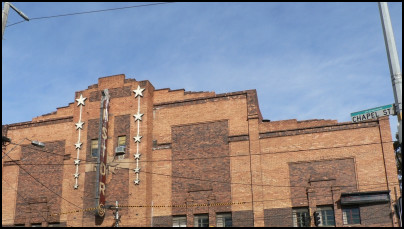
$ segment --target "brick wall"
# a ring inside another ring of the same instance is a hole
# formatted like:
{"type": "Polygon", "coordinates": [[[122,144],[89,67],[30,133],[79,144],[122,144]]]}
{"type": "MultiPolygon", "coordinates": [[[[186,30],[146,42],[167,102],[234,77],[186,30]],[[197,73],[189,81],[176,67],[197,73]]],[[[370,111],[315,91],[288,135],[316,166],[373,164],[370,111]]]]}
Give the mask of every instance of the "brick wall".
{"type": "MultiPolygon", "coordinates": [[[[128,205],[129,191],[129,184],[130,186],[129,177],[129,169],[125,168],[120,168],[119,163],[120,160],[115,156],[114,161],[118,165],[113,168],[110,167],[108,171],[108,177],[106,185],[106,204],[111,205],[115,205],[115,201],[118,201],[119,205],[128,205]]],[[[114,138],[110,140],[112,141],[114,146],[113,149],[117,146],[117,142],[118,136],[127,136],[126,141],[126,151],[125,158],[130,157],[129,136],[130,119],[130,115],[122,115],[114,117],[114,138]]],[[[122,220],[127,221],[127,218],[132,217],[128,213],[128,208],[124,208],[118,211],[122,217],[122,220]]]]}
{"type": "Polygon", "coordinates": [[[153,217],[153,222],[152,227],[172,227],[173,223],[172,222],[172,216],[156,216],[158,217],[153,217]]]}
{"type": "MultiPolygon", "coordinates": [[[[228,121],[218,121],[220,122],[204,123],[173,127],[172,134],[172,157],[173,161],[172,172],[172,200],[173,204],[183,204],[187,202],[192,204],[205,204],[209,201],[222,203],[231,202],[230,173],[230,161],[228,157],[229,153],[228,142],[228,121]]],[[[192,207],[192,214],[207,213],[209,209],[205,207],[192,207]]],[[[173,208],[172,210],[174,215],[187,214],[187,209],[183,208],[173,208]]],[[[229,206],[218,207],[215,210],[225,212],[229,211],[229,206]]],[[[212,214],[210,218],[215,217],[212,214]]]]}
{"type": "Polygon", "coordinates": [[[20,164],[18,184],[18,194],[16,204],[15,224],[34,223],[41,223],[45,221],[54,222],[59,222],[59,216],[48,217],[49,213],[56,213],[60,212],[62,189],[63,169],[65,146],[65,141],[58,141],[56,142],[45,142],[46,146],[45,148],[46,152],[31,146],[32,145],[25,145],[21,148],[22,154],[20,159],[16,163],[20,164]]]}
{"type": "Polygon", "coordinates": [[[264,211],[264,215],[265,227],[293,227],[292,208],[276,208],[274,209],[265,209],[264,211]]]}
{"type": "Polygon", "coordinates": [[[131,157],[130,156],[130,119],[130,115],[122,115],[120,116],[116,116],[114,119],[114,135],[113,139],[111,139],[113,142],[114,149],[117,147],[118,143],[118,137],[121,136],[126,136],[126,141],[125,158],[131,157]]]}
{"type": "Polygon", "coordinates": [[[233,222],[232,220],[233,227],[254,227],[254,215],[252,210],[248,210],[244,211],[236,211],[232,212],[232,216],[233,222]]]}
{"type": "Polygon", "coordinates": [[[369,204],[360,206],[361,225],[370,226],[368,227],[383,226],[392,227],[392,214],[390,210],[390,205],[391,204],[388,203],[384,204],[369,204]]]}
{"type": "Polygon", "coordinates": [[[289,163],[290,185],[292,203],[293,207],[308,206],[306,189],[309,187],[315,188],[317,200],[317,205],[333,204],[331,189],[331,187],[340,187],[342,192],[352,192],[357,191],[357,187],[354,158],[347,158],[345,159],[326,160],[318,161],[312,161],[289,163]]]}
{"type": "MultiPolygon", "coordinates": [[[[215,217],[217,212],[232,212],[234,226],[262,226],[281,225],[278,215],[291,215],[291,207],[307,206],[307,198],[299,194],[308,191],[294,186],[314,187],[318,196],[332,195],[332,198],[319,199],[319,204],[333,203],[336,208],[341,207],[335,202],[338,192],[392,190],[397,186],[397,177],[388,118],[353,124],[321,119],[301,121],[293,120],[268,121],[262,122],[256,90],[217,94],[210,92],[187,92],[183,90],[155,89],[150,82],[126,79],[123,74],[98,79],[98,83],[76,92],[68,106],[59,108],[54,112],[34,118],[32,122],[26,122],[7,125],[2,131],[16,143],[24,137],[52,143],[64,142],[65,165],[60,172],[55,167],[55,176],[50,178],[51,182],[61,183],[54,189],[79,208],[59,199],[40,198],[29,200],[39,209],[44,209],[48,206],[59,206],[51,211],[67,212],[73,209],[95,207],[95,178],[94,163],[97,159],[90,156],[91,139],[99,139],[99,123],[101,91],[108,87],[111,97],[107,149],[109,166],[107,180],[107,204],[114,204],[117,199],[120,204],[137,205],[154,205],[223,203],[244,201],[246,204],[225,206],[178,208],[154,208],[153,219],[154,226],[171,226],[171,215],[187,215],[189,226],[193,226],[193,214],[209,213],[210,225],[215,225],[215,217]],[[139,85],[146,89],[140,103],[140,109],[144,114],[139,134],[143,136],[139,151],[142,155],[140,161],[140,185],[133,185],[135,161],[133,155],[136,150],[136,144],[132,139],[137,133],[137,126],[132,117],[138,110],[138,100],[132,92],[139,85]],[[80,110],[75,101],[81,94],[87,98],[82,114],[82,119],[85,123],[81,135],[82,146],[80,157],[82,163],[79,167],[79,189],[73,190],[76,150],[74,146],[79,136],[74,124],[79,120],[80,110]],[[122,160],[112,161],[118,136],[127,135],[127,156],[122,160]],[[342,187],[339,191],[328,187],[347,183],[352,188],[342,187]]],[[[10,187],[47,193],[41,187],[33,186],[15,165],[3,160],[3,182],[7,191],[3,191],[3,224],[12,225],[16,217],[18,223],[26,223],[18,219],[28,216],[24,211],[21,199],[10,187]]],[[[103,222],[95,222],[94,212],[87,212],[62,215],[57,219],[69,226],[110,226],[114,223],[109,211],[103,222]]],[[[122,226],[149,226],[151,222],[152,208],[129,208],[121,210],[122,226]]],[[[366,225],[389,225],[388,206],[368,206],[361,208],[366,225]]],[[[11,156],[17,160],[22,160],[24,152],[18,148],[11,156]]],[[[287,217],[284,225],[291,226],[291,220],[287,217]]],[[[10,150],[10,144],[2,150],[10,150]]],[[[34,222],[41,220],[35,215],[34,222]]],[[[36,165],[37,171],[43,171],[36,165]]]]}

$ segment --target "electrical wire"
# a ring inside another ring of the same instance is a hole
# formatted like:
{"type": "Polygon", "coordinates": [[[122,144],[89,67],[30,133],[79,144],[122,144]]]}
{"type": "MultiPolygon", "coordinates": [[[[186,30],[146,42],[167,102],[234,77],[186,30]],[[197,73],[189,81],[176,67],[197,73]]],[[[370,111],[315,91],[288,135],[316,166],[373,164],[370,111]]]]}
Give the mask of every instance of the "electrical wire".
{"type": "MultiPolygon", "coordinates": [[[[276,218],[287,218],[292,219],[293,215],[289,214],[277,214],[275,215],[270,215],[267,217],[257,217],[255,218],[245,217],[238,219],[233,218],[232,220],[237,222],[237,221],[241,222],[250,221],[254,222],[257,220],[263,220],[271,223],[271,219],[276,218]]],[[[383,215],[385,216],[374,216],[377,214],[384,212],[386,212],[386,209],[381,209],[374,211],[371,215],[364,217],[362,214],[360,218],[361,220],[361,225],[367,226],[365,225],[363,221],[371,219],[381,219],[381,218],[385,219],[389,216],[383,215]]],[[[122,219],[124,220],[131,219],[135,219],[139,220],[139,218],[137,217],[128,217],[128,215],[122,215],[122,219]]],[[[142,217],[142,219],[146,219],[148,220],[156,217],[158,216],[153,217],[149,217],[145,216],[147,217],[142,217]]],[[[2,219],[2,221],[7,221],[12,220],[14,219],[2,219]]],[[[344,224],[344,226],[349,226],[349,224],[344,224]]],[[[270,209],[264,209],[264,211],[267,210],[272,210],[270,209]]],[[[246,211],[251,211],[252,213],[252,210],[248,210],[246,211]]],[[[70,220],[74,222],[74,219],[70,220]]],[[[291,210],[294,208],[290,208],[291,210]]]]}
{"type": "MultiPolygon", "coordinates": [[[[47,19],[59,17],[69,16],[85,14],[96,13],[110,11],[116,10],[120,10],[132,8],[144,7],[158,5],[173,3],[176,3],[174,2],[163,2],[161,3],[153,3],[141,5],[128,6],[126,7],[113,8],[101,10],[88,11],[82,12],[71,13],[67,14],[63,14],[51,16],[47,16],[30,18],[30,21],[35,20],[47,19]]],[[[5,26],[7,27],[12,26],[26,21],[24,20],[22,21],[5,26]]]]}
{"type": "MultiPolygon", "coordinates": [[[[189,179],[191,180],[204,181],[212,182],[229,184],[250,185],[260,186],[277,187],[289,188],[292,187],[305,187],[307,186],[289,185],[282,185],[284,186],[279,185],[259,184],[244,183],[234,182],[224,181],[205,179],[190,177],[178,176],[153,172],[143,171],[145,173],[176,178],[189,179]]],[[[30,148],[34,150],[38,150],[44,152],[60,156],[66,156],[50,152],[42,149],[32,148],[28,145],[19,145],[21,146],[30,148]]],[[[46,166],[51,165],[73,165],[74,167],[74,164],[64,164],[66,163],[58,164],[28,164],[22,163],[22,165],[32,165],[37,166],[42,165],[46,166]]],[[[381,186],[386,185],[386,182],[379,182],[381,183],[376,183],[363,185],[359,184],[359,186],[363,187],[364,186],[373,186],[381,184],[379,185],[381,186]]],[[[336,187],[353,187],[357,185],[336,185],[338,186],[333,186],[336,187]]],[[[172,160],[158,160],[156,161],[147,161],[149,162],[174,161],[172,160]]],[[[83,160],[85,162],[87,162],[91,164],[96,164],[96,162],[83,160]]],[[[192,158],[189,160],[198,159],[211,159],[209,158],[192,158]]],[[[126,168],[116,167],[119,169],[126,169],[130,170],[132,169],[126,168]]],[[[234,155],[231,157],[236,157],[240,155],[234,155]]],[[[399,183],[397,182],[392,182],[392,184],[399,183]]],[[[75,159],[76,158],[70,157],[71,159],[75,159]]],[[[126,162],[129,163],[136,163],[134,162],[126,162]]],[[[363,145],[369,145],[367,144],[360,144],[363,145]]],[[[244,156],[250,156],[248,155],[241,155],[244,156]]],[[[256,155],[261,155],[259,154],[253,154],[256,155]]],[[[370,143],[373,144],[377,144],[375,143],[370,143]]],[[[381,143],[376,143],[379,144],[381,143]]]]}
{"type": "MultiPolygon", "coordinates": [[[[146,173],[155,175],[166,176],[175,178],[190,179],[190,180],[205,181],[215,183],[221,183],[237,185],[252,185],[250,184],[252,183],[246,183],[232,182],[215,180],[205,179],[190,177],[174,176],[169,174],[165,174],[143,171],[146,173]]],[[[279,185],[259,184],[252,184],[253,186],[264,186],[280,188],[305,188],[308,186],[298,185],[279,185]]],[[[65,165],[76,166],[73,164],[33,164],[21,163],[21,165],[40,166],[58,165],[65,166],[65,165]]],[[[382,187],[386,185],[386,182],[381,182],[379,183],[363,184],[359,184],[360,187],[373,186],[380,186],[382,187]]],[[[358,185],[336,185],[332,187],[355,187],[358,185]]],[[[322,188],[327,188],[330,186],[317,186],[315,187],[322,188]]],[[[389,182],[392,184],[399,184],[399,182],[389,182]]],[[[129,169],[127,168],[123,168],[117,167],[120,169],[129,169]]]]}
{"type": "MultiPolygon", "coordinates": [[[[190,180],[205,181],[215,183],[235,184],[244,185],[262,186],[273,187],[290,188],[297,187],[301,187],[303,188],[308,186],[290,185],[279,185],[259,184],[243,183],[235,182],[223,181],[206,179],[190,177],[178,176],[168,174],[164,174],[152,172],[143,171],[143,173],[145,173],[157,175],[166,176],[174,178],[188,179],[190,180]]],[[[360,185],[361,186],[369,186],[378,185],[382,186],[386,185],[386,182],[382,182],[378,183],[374,183],[372,184],[360,185]]],[[[358,185],[354,184],[356,185],[333,185],[333,187],[355,187],[358,185]]],[[[316,188],[326,188],[331,186],[316,186],[316,188]]],[[[126,169],[131,170],[133,169],[125,168],[118,168],[121,169],[126,169]]],[[[393,184],[398,184],[398,182],[390,182],[393,184]]]]}
{"type": "MultiPolygon", "coordinates": [[[[77,159],[74,157],[70,156],[67,154],[59,154],[45,150],[44,149],[31,147],[30,145],[24,145],[16,143],[10,142],[10,144],[17,145],[31,149],[35,151],[39,151],[54,155],[60,156],[66,158],[73,159],[77,159]]],[[[98,163],[96,161],[82,160],[80,158],[80,161],[96,164],[98,163]]],[[[42,165],[44,165],[43,163],[42,165]]],[[[56,165],[55,163],[54,165],[56,165]]],[[[61,163],[60,165],[62,165],[61,163]]]]}
{"type": "MultiPolygon", "coordinates": [[[[223,158],[244,157],[250,156],[270,155],[282,153],[293,153],[309,151],[325,150],[330,149],[348,148],[351,147],[365,146],[378,144],[391,143],[395,141],[386,141],[384,142],[380,142],[363,144],[349,145],[344,146],[328,147],[316,148],[312,149],[292,150],[283,151],[275,152],[263,152],[250,154],[234,155],[213,156],[209,157],[205,157],[183,158],[174,159],[156,160],[142,160],[142,162],[154,163],[163,162],[185,161],[193,160],[197,160],[216,159],[223,158]]],[[[47,153],[54,154],[56,154],[42,149],[36,149],[47,153]]],[[[29,148],[34,149],[28,145],[21,145],[20,143],[20,146],[29,148]]],[[[126,162],[118,162],[121,163],[137,163],[134,161],[129,161],[131,162],[124,161],[126,162]]],[[[63,155],[57,154],[56,155],[62,156],[66,156],[68,155],[63,155]]],[[[71,159],[76,159],[74,158],[70,156],[71,159]]],[[[94,163],[91,161],[86,161],[92,163],[94,163]]],[[[15,143],[9,143],[12,144],[17,144],[15,143]]],[[[82,160],[85,161],[87,160],[82,160]]]]}
{"type": "MultiPolygon", "coordinates": [[[[192,204],[187,206],[184,204],[185,205],[174,206],[175,207],[193,207],[204,206],[211,207],[227,205],[242,204],[246,204],[254,202],[263,202],[261,201],[243,201],[245,202],[223,203],[213,203],[209,205],[209,203],[207,204],[192,204]]],[[[291,217],[293,216],[288,213],[286,214],[281,214],[269,215],[268,217],[242,218],[242,221],[248,221],[261,220],[265,220],[269,221],[274,218],[293,218],[291,217]]],[[[124,208],[128,207],[129,208],[148,208],[155,207],[153,208],[165,207],[174,207],[171,205],[164,206],[160,205],[155,205],[151,206],[143,205],[132,206],[128,205],[121,205],[120,207],[124,208]]],[[[76,210],[68,212],[54,214],[50,214],[50,216],[54,215],[69,214],[82,212],[87,211],[92,211],[98,208],[87,208],[89,209],[84,209],[76,210]]],[[[386,216],[384,216],[374,217],[374,215],[381,211],[385,212],[385,209],[380,209],[378,210],[371,213],[373,214],[368,217],[363,217],[363,215],[362,214],[361,220],[370,219],[382,218],[386,218],[386,216]]],[[[332,197],[332,195],[319,195],[315,197],[332,197]]],[[[286,199],[290,200],[290,198],[286,198],[284,199],[272,199],[272,201],[284,200],[286,199]]],[[[134,217],[124,217],[124,219],[134,219],[134,217]]],[[[141,217],[144,218],[151,219],[151,217],[141,217]]],[[[1,219],[3,220],[1,221],[6,221],[6,219],[1,219]]],[[[268,208],[264,210],[270,210],[268,208]]],[[[303,198],[308,198],[306,197],[300,197],[303,198]]],[[[266,201],[271,201],[269,200],[263,200],[266,201]]],[[[289,208],[292,209],[294,208],[289,208]]]]}
{"type": "MultiPolygon", "coordinates": [[[[290,213],[267,215],[267,217],[257,217],[253,218],[249,217],[244,217],[240,219],[233,219],[236,221],[250,221],[254,222],[256,220],[263,220],[271,223],[271,219],[278,218],[289,218],[291,221],[293,216],[292,214],[289,214],[292,213],[293,208],[291,208],[291,207],[287,209],[290,209],[290,213]]],[[[387,210],[382,208],[372,212],[371,214],[365,217],[364,214],[361,216],[362,226],[364,220],[382,218],[386,219],[386,215],[382,216],[374,216],[382,212],[387,212],[385,211],[387,210]]],[[[140,219],[137,217],[126,217],[130,214],[126,215],[122,215],[122,219],[126,220],[127,219],[140,219]]],[[[142,217],[142,219],[152,219],[152,217],[142,217]]],[[[268,209],[269,208],[265,209],[263,210],[271,210],[276,208],[268,209]]],[[[252,203],[250,202],[243,202],[246,203],[252,203]]],[[[251,211],[252,213],[252,210],[248,210],[251,211]]]]}
{"type": "MultiPolygon", "coordinates": [[[[256,219],[257,220],[263,220],[268,222],[266,223],[270,223],[272,218],[290,218],[288,219],[292,220],[293,215],[291,214],[293,209],[294,208],[290,207],[290,213],[282,214],[269,215],[268,217],[249,217],[245,217],[238,219],[232,219],[240,222],[249,221],[254,223],[256,219]]],[[[365,217],[361,214],[361,225],[367,225],[362,221],[371,219],[371,220],[380,218],[384,218],[385,219],[390,217],[388,215],[380,216],[374,216],[382,212],[387,212],[385,211],[387,210],[382,208],[377,210],[372,212],[372,213],[365,217]]],[[[122,219],[124,220],[129,219],[137,219],[139,218],[131,217],[126,217],[129,215],[122,215],[122,219]]],[[[264,210],[264,216],[265,214],[265,210],[271,210],[276,208],[268,209],[269,208],[265,209],[264,210]]],[[[151,217],[145,217],[143,218],[149,219],[153,218],[151,217]]],[[[349,226],[349,224],[344,224],[344,226],[349,226]]],[[[264,225],[267,226],[272,226],[270,225],[264,225]]],[[[236,226],[238,225],[234,225],[232,226],[236,226]]],[[[292,223],[292,221],[289,222],[292,223]]],[[[253,210],[248,210],[251,211],[253,210]]],[[[170,225],[165,225],[168,226],[170,225]]]]}
{"type": "MultiPolygon", "coordinates": [[[[216,181],[199,179],[186,177],[181,177],[164,174],[153,173],[149,172],[149,173],[157,175],[170,176],[174,178],[193,179],[191,180],[206,181],[224,183],[236,184],[249,185],[256,185],[258,186],[260,184],[254,184],[248,183],[250,184],[238,183],[230,182],[216,181]]],[[[17,163],[9,157],[12,161],[25,171],[26,173],[32,177],[37,181],[40,183],[39,181],[35,179],[32,175],[25,170],[17,163]]],[[[280,186],[268,185],[264,185],[262,186],[281,187],[307,187],[305,186],[280,186]]],[[[366,186],[379,185],[383,186],[387,183],[383,182],[378,184],[374,184],[360,185],[362,186],[366,186]]],[[[49,153],[60,156],[66,156],[54,153],[44,150],[34,149],[36,150],[42,151],[48,153],[49,153]]],[[[274,201],[278,201],[283,199],[273,199],[271,200],[263,200],[259,202],[274,201]]],[[[379,144],[381,143],[371,143],[369,144],[360,144],[362,145],[379,144]]],[[[206,158],[191,158],[192,160],[199,159],[208,159],[206,158]]],[[[33,148],[30,147],[25,145],[20,145],[23,147],[27,147],[33,149],[33,148]]],[[[234,155],[237,156],[250,156],[248,155],[234,155]]],[[[191,160],[189,159],[178,159],[181,160],[191,160]]],[[[318,149],[308,149],[311,150],[320,150],[318,149]]],[[[172,160],[162,160],[165,161],[174,161],[172,160]]],[[[352,147],[350,146],[341,146],[344,147],[352,147]]],[[[340,187],[347,187],[347,186],[337,186],[340,187]]],[[[74,212],[78,212],[81,210],[77,210],[74,212]]],[[[156,161],[148,161],[151,162],[158,162],[156,161]]],[[[39,165],[37,164],[29,164],[32,165],[39,165]]],[[[45,165],[51,165],[49,164],[42,164],[45,165]]],[[[122,169],[128,169],[126,168],[119,168],[122,169]]],[[[45,186],[41,183],[43,186],[47,188],[46,186],[45,186]]],[[[62,165],[60,164],[54,164],[57,165],[62,165]]],[[[399,183],[397,182],[392,182],[395,183],[399,183]]],[[[64,199],[63,197],[59,196],[60,197],[64,199]]],[[[289,198],[284,198],[287,199],[291,199],[289,198]]],[[[330,148],[326,148],[324,149],[328,149],[330,148]]],[[[255,155],[259,155],[261,154],[257,154],[255,155]]],[[[89,163],[93,163],[95,162],[91,162],[89,163]]],[[[353,186],[349,186],[348,187],[352,187],[353,186]]],[[[302,197],[300,198],[304,198],[306,197],[302,197]]],[[[298,150],[301,151],[303,150],[298,150]]],[[[286,151],[289,152],[291,151],[286,151]]]]}
{"type": "MultiPolygon", "coordinates": [[[[258,201],[252,201],[242,202],[244,203],[261,202],[279,201],[282,200],[291,200],[291,198],[284,198],[282,199],[270,199],[258,201]]],[[[85,209],[80,209],[78,210],[73,211],[66,213],[58,213],[61,214],[65,214],[81,212],[86,211],[85,209]]],[[[319,195],[316,197],[332,197],[332,195],[319,195]]],[[[292,199],[307,199],[307,197],[296,197],[292,199]]],[[[93,210],[96,208],[91,208],[87,210],[93,210]]],[[[141,206],[136,206],[139,207],[143,207],[141,206]]],[[[159,206],[155,206],[153,207],[157,207],[159,206]]],[[[385,183],[380,183],[383,184],[385,183]]],[[[145,207],[147,206],[142,206],[145,207]]],[[[377,185],[376,183],[375,185],[377,185]]],[[[149,207],[151,207],[150,205],[149,207]]],[[[167,207],[169,207],[168,205],[167,207]]]]}

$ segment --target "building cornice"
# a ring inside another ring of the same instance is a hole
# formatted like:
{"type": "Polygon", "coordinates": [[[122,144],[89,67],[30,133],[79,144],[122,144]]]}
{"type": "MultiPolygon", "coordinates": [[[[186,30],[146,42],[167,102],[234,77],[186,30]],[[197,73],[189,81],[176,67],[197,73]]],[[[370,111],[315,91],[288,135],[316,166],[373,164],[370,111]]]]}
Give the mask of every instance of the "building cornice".
{"type": "Polygon", "coordinates": [[[276,131],[264,132],[259,134],[260,139],[279,137],[290,136],[306,134],[317,133],[326,132],[337,131],[355,129],[364,128],[375,127],[379,125],[378,120],[371,120],[373,121],[369,121],[358,123],[351,123],[347,122],[330,125],[319,126],[302,128],[295,129],[281,130],[276,131]]]}
{"type": "Polygon", "coordinates": [[[64,117],[60,118],[50,119],[38,121],[33,121],[16,123],[7,125],[7,130],[12,130],[25,128],[36,127],[41,126],[50,125],[68,122],[73,122],[73,116],[67,116],[69,117],[64,117]]]}

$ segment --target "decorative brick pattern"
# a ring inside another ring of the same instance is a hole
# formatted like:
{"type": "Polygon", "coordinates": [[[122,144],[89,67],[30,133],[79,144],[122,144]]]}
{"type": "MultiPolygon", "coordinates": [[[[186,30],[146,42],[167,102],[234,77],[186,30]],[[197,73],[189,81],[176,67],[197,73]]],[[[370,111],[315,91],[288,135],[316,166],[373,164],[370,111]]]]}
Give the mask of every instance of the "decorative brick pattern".
{"type": "Polygon", "coordinates": [[[289,163],[289,168],[292,205],[295,207],[304,206],[308,206],[306,189],[309,187],[314,188],[316,192],[316,197],[318,197],[317,205],[333,204],[331,189],[331,187],[340,187],[342,192],[352,192],[357,191],[357,187],[355,171],[355,166],[353,158],[349,158],[345,159],[316,161],[309,161],[293,163],[289,163]]]}
{"type": "Polygon", "coordinates": [[[153,217],[153,222],[152,227],[171,227],[173,226],[172,217],[173,216],[156,216],[158,217],[153,217]]]}
{"type": "Polygon", "coordinates": [[[264,211],[264,215],[265,227],[293,227],[292,208],[276,208],[274,209],[265,209],[264,211]]]}
{"type": "MultiPolygon", "coordinates": [[[[230,171],[230,161],[228,157],[210,159],[213,156],[229,156],[228,137],[228,124],[226,120],[220,122],[204,123],[173,127],[172,132],[172,157],[173,161],[172,172],[172,188],[173,204],[183,204],[186,202],[191,202],[195,204],[206,203],[209,201],[222,203],[231,202],[230,171]],[[200,158],[196,160],[177,160],[180,159],[191,159],[193,158],[200,158]]],[[[173,214],[179,215],[187,213],[185,208],[172,208],[173,214]]],[[[192,214],[203,213],[208,213],[208,209],[204,209],[201,207],[195,207],[192,214]]],[[[227,206],[218,206],[217,211],[229,211],[227,206]]]]}
{"type": "Polygon", "coordinates": [[[361,225],[365,225],[370,227],[374,227],[378,226],[383,227],[389,227],[393,226],[392,223],[392,214],[396,214],[392,212],[391,212],[389,203],[385,203],[387,204],[372,204],[364,205],[360,206],[361,225]]]}
{"type": "MultiPolygon", "coordinates": [[[[85,177],[84,190],[83,203],[83,207],[84,209],[96,207],[95,197],[96,195],[96,189],[95,183],[96,175],[96,171],[94,170],[95,171],[90,171],[86,172],[85,177]]],[[[91,211],[85,211],[87,212],[83,212],[83,217],[88,218],[90,218],[90,222],[94,220],[95,216],[95,212],[91,211]]]]}
{"type": "MultiPolygon", "coordinates": [[[[110,181],[105,185],[107,186],[106,191],[106,200],[107,200],[106,204],[109,205],[115,205],[115,201],[118,201],[119,205],[128,205],[129,191],[129,170],[127,169],[115,169],[113,173],[110,172],[108,175],[110,176],[110,181]]],[[[123,217],[120,219],[124,221],[128,219],[124,219],[132,217],[128,214],[128,208],[123,208],[119,210],[119,214],[123,217]]]]}
{"type": "Polygon", "coordinates": [[[59,216],[50,217],[51,219],[46,217],[46,213],[53,212],[60,212],[61,202],[62,191],[63,169],[63,156],[65,152],[65,141],[57,141],[55,142],[45,142],[47,151],[53,153],[47,153],[29,145],[25,145],[21,148],[22,152],[21,160],[16,163],[20,164],[23,169],[19,169],[18,191],[19,195],[17,196],[15,224],[36,223],[41,223],[45,221],[43,217],[44,217],[49,221],[59,222],[59,216]],[[54,164],[52,165],[45,165],[47,164],[54,164]],[[45,188],[44,185],[50,189],[45,188]]]}
{"type": "Polygon", "coordinates": [[[374,127],[378,126],[378,124],[374,122],[369,122],[367,123],[363,123],[347,124],[341,125],[327,126],[313,127],[302,129],[289,130],[281,131],[268,132],[264,133],[260,133],[260,138],[264,139],[265,138],[277,137],[290,136],[298,135],[302,134],[321,133],[332,131],[346,130],[360,128],[374,127]]]}
{"type": "Polygon", "coordinates": [[[122,116],[117,116],[115,117],[114,126],[114,138],[113,140],[114,144],[114,149],[117,147],[118,143],[117,139],[118,139],[119,136],[126,136],[126,141],[125,158],[129,158],[131,156],[129,152],[130,152],[130,117],[131,119],[130,115],[120,115],[122,116]]]}
{"type": "Polygon", "coordinates": [[[233,227],[254,227],[254,216],[253,211],[245,210],[247,211],[236,211],[232,212],[232,223],[233,227]]]}
{"type": "MultiPolygon", "coordinates": [[[[113,88],[109,89],[109,94],[110,92],[111,99],[114,98],[126,97],[131,96],[131,87],[127,86],[126,87],[118,88],[113,88]]],[[[89,101],[92,102],[101,101],[102,93],[102,91],[95,91],[90,93],[89,101]]]]}
{"type": "Polygon", "coordinates": [[[99,119],[91,119],[86,122],[88,122],[87,141],[87,145],[86,143],[87,148],[86,155],[86,161],[97,162],[97,158],[95,157],[93,158],[91,154],[91,141],[99,138],[99,119]]]}

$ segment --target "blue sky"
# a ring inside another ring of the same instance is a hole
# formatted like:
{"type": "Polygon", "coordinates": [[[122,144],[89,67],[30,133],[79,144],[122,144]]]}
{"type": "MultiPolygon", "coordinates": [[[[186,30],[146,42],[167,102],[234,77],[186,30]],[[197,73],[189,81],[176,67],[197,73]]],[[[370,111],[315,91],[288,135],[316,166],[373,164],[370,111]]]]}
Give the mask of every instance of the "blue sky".
{"type": "MultiPolygon", "coordinates": [[[[246,3],[239,2],[227,3],[186,3],[182,2],[87,14],[41,19],[10,25],[23,19],[10,8],[8,23],[2,43],[2,125],[6,124],[29,121],[38,116],[55,111],[57,107],[63,107],[74,101],[74,92],[86,89],[90,85],[97,83],[99,77],[121,74],[139,81],[148,80],[157,88],[184,89],[188,91],[213,91],[223,93],[253,89],[257,90],[260,108],[264,119],[276,120],[295,119],[301,120],[314,119],[331,119],[343,122],[350,121],[350,113],[375,107],[394,103],[394,99],[379,11],[377,3],[276,3],[268,2],[246,3]]],[[[146,4],[142,3],[96,2],[82,3],[14,2],[15,6],[31,18],[41,17],[146,4]]],[[[402,3],[388,3],[401,67],[402,63],[402,3]]],[[[396,132],[397,117],[391,116],[392,130],[396,132]]]]}

